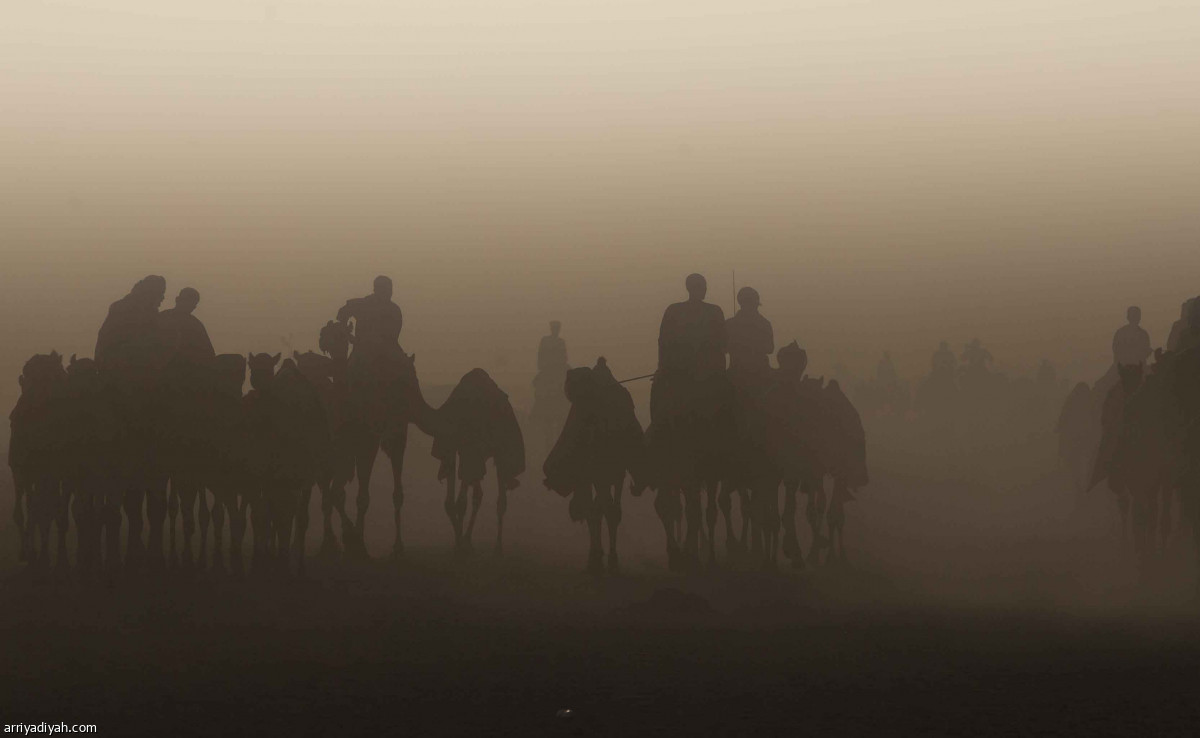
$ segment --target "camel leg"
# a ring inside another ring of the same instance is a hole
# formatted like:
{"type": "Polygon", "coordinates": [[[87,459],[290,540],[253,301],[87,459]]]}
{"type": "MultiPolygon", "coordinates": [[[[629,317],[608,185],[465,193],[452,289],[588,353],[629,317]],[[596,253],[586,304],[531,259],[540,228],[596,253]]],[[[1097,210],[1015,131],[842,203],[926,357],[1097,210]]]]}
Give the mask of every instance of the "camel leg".
{"type": "Polygon", "coordinates": [[[128,524],[128,530],[126,548],[126,563],[135,567],[140,567],[144,560],[146,553],[145,545],[142,536],[144,525],[144,505],[145,491],[139,485],[126,491],[124,496],[123,505],[126,520],[128,524]]]}
{"type": "Polygon", "coordinates": [[[323,522],[322,542],[319,551],[322,557],[335,557],[339,551],[333,526],[334,496],[334,480],[326,479],[319,483],[321,507],[323,522]]]}
{"type": "Polygon", "coordinates": [[[498,488],[497,505],[496,509],[497,513],[497,537],[496,542],[495,553],[498,557],[503,555],[503,526],[504,518],[507,508],[507,489],[503,480],[499,478],[499,474],[497,474],[498,488]]]}
{"type": "Polygon", "coordinates": [[[176,523],[179,512],[181,495],[180,482],[174,477],[170,480],[167,498],[167,507],[169,531],[169,551],[167,561],[173,566],[177,566],[179,562],[176,541],[176,523]]]}
{"type": "Polygon", "coordinates": [[[230,518],[230,568],[236,575],[240,575],[244,572],[243,557],[244,540],[247,526],[248,509],[250,502],[250,492],[239,494],[230,491],[228,510],[230,518]]]}
{"type": "Polygon", "coordinates": [[[206,485],[202,483],[197,486],[197,512],[199,532],[199,548],[197,559],[202,570],[207,568],[209,556],[208,551],[208,536],[212,518],[208,495],[209,493],[206,485]]]}
{"type": "Polygon", "coordinates": [[[278,557],[277,564],[280,572],[286,575],[291,572],[291,554],[300,496],[300,490],[293,488],[286,488],[279,491],[279,508],[277,512],[278,530],[277,536],[278,542],[278,557]]]}
{"type": "Polygon", "coordinates": [[[395,533],[392,554],[396,557],[403,555],[401,515],[404,502],[403,473],[408,433],[408,425],[404,423],[395,423],[384,435],[382,441],[382,449],[391,462],[393,489],[392,494],[394,527],[395,533]]]}
{"type": "Polygon", "coordinates": [[[821,550],[828,543],[822,532],[824,526],[826,510],[826,501],[823,478],[813,478],[802,483],[809,488],[806,516],[809,523],[812,535],[812,540],[807,559],[815,565],[820,563],[821,550]]]}
{"type": "Polygon", "coordinates": [[[471,541],[473,529],[475,525],[478,511],[482,503],[483,493],[482,483],[479,481],[472,483],[471,509],[469,521],[465,532],[464,541],[468,549],[471,547],[471,541]]]}
{"type": "Polygon", "coordinates": [[[777,568],[778,553],[780,546],[780,532],[781,526],[780,517],[778,484],[762,482],[762,492],[764,496],[765,527],[766,525],[765,540],[766,547],[765,554],[766,569],[773,570],[777,568]]]}
{"type": "Polygon", "coordinates": [[[92,500],[90,494],[85,494],[83,484],[72,484],[75,488],[71,510],[72,515],[75,525],[77,545],[76,550],[76,564],[82,576],[86,577],[91,568],[93,559],[91,555],[93,534],[92,525],[93,517],[90,510],[92,500]]]}
{"type": "Polygon", "coordinates": [[[701,526],[701,492],[698,486],[686,488],[684,494],[686,529],[686,535],[684,547],[686,554],[686,560],[689,565],[697,565],[699,560],[699,533],[701,526]]]}
{"type": "Polygon", "coordinates": [[[213,547],[211,559],[211,568],[220,573],[226,570],[223,555],[223,531],[225,519],[226,503],[224,495],[214,491],[211,512],[211,517],[213,536],[213,547]]]}
{"type": "Polygon", "coordinates": [[[603,559],[603,551],[601,541],[601,528],[604,512],[606,494],[601,484],[596,484],[594,490],[590,489],[585,492],[589,502],[586,521],[589,533],[589,554],[587,568],[588,573],[594,576],[599,576],[604,572],[603,559]]]}
{"type": "Polygon", "coordinates": [[[249,521],[253,537],[253,550],[251,564],[251,570],[261,573],[268,551],[269,523],[269,515],[266,504],[266,492],[256,492],[248,503],[249,511],[249,521]]]}
{"type": "Polygon", "coordinates": [[[707,552],[709,565],[713,567],[717,566],[717,559],[715,551],[715,533],[716,525],[719,515],[719,504],[718,499],[720,491],[718,485],[711,485],[706,488],[707,502],[705,512],[705,522],[707,526],[707,552]]]}
{"type": "Polygon", "coordinates": [[[845,555],[843,534],[845,519],[845,504],[849,495],[847,486],[843,478],[835,477],[827,518],[829,527],[830,549],[827,563],[832,562],[836,554],[837,561],[844,563],[846,559],[845,555]]]}
{"type": "Polygon", "coordinates": [[[49,534],[50,522],[52,518],[53,502],[50,498],[50,481],[44,479],[35,485],[34,491],[31,497],[33,526],[36,533],[37,539],[35,554],[31,559],[31,563],[36,563],[39,568],[45,566],[49,559],[49,534]]]}
{"type": "Polygon", "coordinates": [[[302,576],[305,572],[306,542],[310,519],[310,511],[312,491],[312,485],[310,484],[304,487],[297,496],[294,515],[295,520],[294,524],[295,528],[294,545],[296,549],[297,563],[297,573],[302,576]]]}
{"type": "Polygon", "coordinates": [[[145,493],[145,497],[148,526],[147,544],[149,561],[154,568],[161,568],[165,565],[164,546],[164,528],[167,515],[167,487],[166,480],[153,479],[145,493]]]}
{"type": "Polygon", "coordinates": [[[1168,549],[1171,541],[1173,530],[1172,521],[1172,507],[1174,490],[1169,484],[1165,484],[1160,488],[1161,502],[1161,509],[1159,526],[1160,538],[1159,546],[1161,552],[1165,553],[1168,549]]]}
{"type": "Polygon", "coordinates": [[[26,526],[27,520],[25,507],[28,501],[28,495],[23,481],[14,473],[14,507],[12,517],[18,532],[18,561],[24,562],[29,560],[29,553],[27,549],[28,533],[26,526]]]}
{"type": "MultiPolygon", "coordinates": [[[[356,454],[357,486],[356,505],[353,540],[354,550],[358,558],[366,558],[365,539],[365,525],[366,515],[370,505],[370,483],[379,447],[379,438],[369,433],[356,454]]],[[[349,549],[350,540],[344,534],[344,539],[349,549]]]]}
{"type": "Polygon", "coordinates": [[[454,514],[457,523],[459,536],[458,543],[460,549],[466,549],[470,547],[470,542],[466,524],[466,513],[468,505],[468,496],[469,484],[465,481],[461,481],[457,498],[455,499],[454,514]]]}
{"type": "Polygon", "coordinates": [[[739,510],[742,526],[742,532],[738,542],[739,553],[746,553],[749,549],[751,542],[753,519],[753,499],[749,490],[742,487],[736,489],[739,502],[739,510]]]}
{"type": "Polygon", "coordinates": [[[58,569],[65,570],[69,568],[70,562],[68,551],[68,531],[70,516],[70,500],[72,493],[72,487],[69,483],[65,482],[60,485],[58,494],[55,499],[56,551],[56,565],[58,569]]]}
{"type": "Polygon", "coordinates": [[[100,503],[102,519],[102,523],[104,527],[105,570],[109,576],[115,575],[121,564],[121,530],[123,521],[122,508],[123,497],[118,488],[111,486],[106,486],[103,490],[103,497],[100,503]]]}
{"type": "Polygon", "coordinates": [[[444,510],[452,525],[454,536],[456,549],[460,548],[462,535],[461,524],[461,520],[458,516],[457,511],[457,504],[455,494],[457,483],[456,473],[452,463],[446,478],[446,494],[444,502],[444,510]]]}
{"type": "Polygon", "coordinates": [[[617,541],[618,529],[622,518],[621,499],[623,488],[623,480],[615,483],[611,488],[611,496],[608,501],[605,514],[609,533],[609,548],[607,565],[609,574],[617,574],[620,570],[617,549],[617,541]]]}
{"type": "MultiPolygon", "coordinates": [[[[193,547],[193,540],[196,526],[195,515],[195,508],[199,494],[195,484],[189,480],[180,486],[178,498],[178,502],[182,515],[183,538],[182,557],[181,563],[184,569],[190,569],[194,568],[193,547]]],[[[174,525],[172,521],[172,558],[174,559],[174,525]]]]}
{"type": "Polygon", "coordinates": [[[727,556],[734,555],[739,548],[732,519],[732,492],[728,482],[722,482],[718,493],[717,502],[720,512],[723,516],[725,523],[727,556]]]}
{"type": "Polygon", "coordinates": [[[676,533],[676,522],[682,515],[680,493],[677,489],[664,489],[657,492],[655,502],[655,508],[665,533],[669,570],[677,570],[680,564],[679,557],[679,540],[676,533]]]}
{"type": "Polygon", "coordinates": [[[795,568],[804,568],[804,559],[798,537],[796,525],[797,497],[797,483],[790,481],[784,483],[784,504],[782,514],[783,539],[782,548],[784,555],[791,560],[795,568]]]}

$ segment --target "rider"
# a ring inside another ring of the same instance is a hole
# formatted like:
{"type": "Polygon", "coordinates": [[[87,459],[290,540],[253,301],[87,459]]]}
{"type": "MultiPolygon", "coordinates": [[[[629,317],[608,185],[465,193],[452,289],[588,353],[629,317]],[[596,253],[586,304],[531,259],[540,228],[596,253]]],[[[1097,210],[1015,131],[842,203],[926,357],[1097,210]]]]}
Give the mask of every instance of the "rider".
{"type": "Polygon", "coordinates": [[[660,325],[658,370],[661,375],[685,375],[693,379],[705,379],[725,369],[726,328],[724,314],[720,307],[703,301],[707,290],[706,279],[700,274],[690,274],[684,282],[690,298],[686,301],[672,304],[665,311],[660,325]]]}
{"type": "Polygon", "coordinates": [[[568,369],[567,348],[565,340],[560,336],[561,322],[555,320],[549,322],[550,334],[541,339],[538,350],[537,367],[538,373],[556,377],[564,377],[568,369]]]}
{"type": "Polygon", "coordinates": [[[387,380],[385,367],[404,354],[397,343],[403,324],[401,309],[392,301],[393,287],[391,279],[385,276],[377,276],[374,281],[373,294],[360,298],[351,299],[337,312],[337,320],[345,326],[352,317],[355,321],[353,349],[349,359],[347,375],[352,389],[370,380],[387,380]]]}
{"type": "Polygon", "coordinates": [[[1115,332],[1112,343],[1113,359],[1115,365],[1122,365],[1143,364],[1150,356],[1152,352],[1150,338],[1148,332],[1140,326],[1141,314],[1140,307],[1132,306],[1127,309],[1127,323],[1115,332]]]}
{"type": "Polygon", "coordinates": [[[174,357],[195,365],[215,358],[215,352],[204,325],[193,313],[200,300],[200,293],[192,287],[184,287],[175,300],[175,307],[159,313],[160,323],[167,333],[166,338],[174,350],[174,357]]]}
{"type": "Polygon", "coordinates": [[[744,287],[737,293],[737,301],[740,307],[737,313],[726,321],[727,349],[729,356],[729,371],[735,383],[740,384],[755,378],[761,378],[770,374],[769,356],[774,352],[773,330],[771,323],[759,313],[760,299],[758,292],[753,287],[744,287]]]}
{"type": "Polygon", "coordinates": [[[135,284],[128,295],[112,303],[99,332],[94,356],[98,366],[102,371],[110,368],[115,363],[125,361],[136,362],[139,354],[141,359],[148,360],[153,357],[146,355],[146,350],[152,351],[160,337],[157,328],[158,309],[165,297],[166,281],[162,276],[149,275],[135,284]]]}
{"type": "Polygon", "coordinates": [[[1165,349],[1168,351],[1175,351],[1179,349],[1187,331],[1191,306],[1196,298],[1191,298],[1184,301],[1181,306],[1180,319],[1174,322],[1171,328],[1165,349]]]}

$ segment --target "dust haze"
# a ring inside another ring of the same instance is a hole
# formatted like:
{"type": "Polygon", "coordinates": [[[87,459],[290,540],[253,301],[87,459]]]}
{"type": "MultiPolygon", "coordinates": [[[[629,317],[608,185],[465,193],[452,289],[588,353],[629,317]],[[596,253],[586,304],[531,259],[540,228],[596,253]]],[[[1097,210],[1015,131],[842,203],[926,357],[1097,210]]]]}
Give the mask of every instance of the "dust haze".
{"type": "MultiPolygon", "coordinates": [[[[1060,464],[1055,427],[1068,388],[1111,371],[1113,333],[1137,304],[1153,347],[1161,347],[1200,276],[1200,28],[1194,2],[1021,0],[1000,3],[659,0],[590,2],[318,0],[163,2],[145,0],[18,2],[0,10],[0,407],[16,405],[23,362],[36,353],[91,356],[108,307],[148,273],[166,276],[168,303],[186,285],[200,290],[198,310],[218,353],[316,351],[319,331],[348,299],[369,294],[375,275],[390,275],[405,320],[400,342],[433,392],[443,394],[474,366],[490,373],[523,420],[531,408],[538,344],[551,320],[561,320],[572,366],[590,366],[603,355],[619,380],[654,372],[663,308],[686,298],[684,276],[705,274],[709,300],[733,316],[737,288],[756,287],[779,348],[794,339],[809,352],[808,375],[840,378],[863,417],[872,480],[847,510],[852,574],[783,572],[778,586],[729,571],[698,581],[669,573],[651,497],[627,498],[621,535],[626,581],[598,591],[582,581],[588,534],[541,483],[545,445],[527,431],[528,469],[510,498],[506,561],[454,564],[429,438],[410,432],[404,516],[413,569],[336,584],[338,596],[367,591],[354,614],[307,610],[295,628],[327,628],[326,615],[369,629],[401,598],[434,624],[475,606],[510,624],[526,617],[602,619],[610,655],[626,610],[668,587],[704,597],[715,612],[688,613],[687,624],[821,627],[863,618],[937,652],[937,636],[907,631],[911,608],[935,606],[948,631],[970,631],[980,680],[1006,668],[997,610],[1033,618],[1035,665],[1118,632],[1138,668],[1154,674],[1137,572],[1120,539],[1117,507],[1104,484],[1081,496],[1060,464]],[[957,356],[978,337],[1023,409],[932,430],[871,395],[886,350],[907,393],[914,396],[942,340],[957,356]],[[1088,623],[1077,644],[1036,618],[1069,616],[1088,623]],[[1056,372],[1041,394],[1031,389],[1044,359],[1056,372]]],[[[1171,669],[1197,664],[1189,532],[1180,526],[1148,608],[1181,632],[1171,669]]],[[[378,471],[366,534],[371,554],[384,557],[393,531],[386,472],[378,471]]],[[[104,649],[100,658],[157,669],[153,648],[176,648],[168,615],[135,655],[104,649]]],[[[554,727],[505,710],[530,703],[473,660],[474,677],[508,695],[487,706],[512,724],[554,727]]],[[[278,613],[265,595],[240,609],[220,609],[216,623],[268,627],[278,613]]],[[[211,587],[180,601],[148,594],[167,614],[199,618],[211,587]]],[[[311,663],[355,663],[381,657],[360,643],[335,656],[313,650],[311,663]]],[[[66,610],[65,585],[4,621],[14,629],[36,608],[66,610]]],[[[587,730],[627,729],[593,693],[576,701],[608,716],[587,730]]],[[[197,683],[221,672],[194,642],[176,655],[202,661],[197,683]]],[[[898,645],[884,647],[886,674],[915,670],[898,645]]],[[[643,426],[649,422],[649,382],[629,384],[643,426]]],[[[263,663],[286,662],[290,640],[260,646],[263,663]]],[[[660,705],[632,701],[625,712],[658,725],[660,705]]],[[[865,660],[878,655],[857,630],[842,645],[865,660]]],[[[26,689],[57,686],[58,677],[28,666],[26,689]]],[[[145,622],[127,601],[101,623],[145,622]]],[[[692,696],[677,698],[669,715],[702,715],[692,696]]],[[[677,675],[677,663],[656,655],[647,674],[677,675]]],[[[495,536],[489,488],[478,536],[495,536]]],[[[454,683],[418,654],[429,684],[454,683]]],[[[505,649],[548,648],[523,631],[505,649]]],[[[792,667],[777,653],[755,681],[792,667]]],[[[0,563],[17,569],[9,526],[0,563]]],[[[464,630],[487,649],[489,624],[464,630]]],[[[837,645],[814,661],[837,671],[837,645]]],[[[289,592],[285,604],[301,610],[309,593],[289,592]]],[[[873,676],[838,676],[869,692],[873,676]]],[[[669,654],[692,653],[675,630],[669,654]]],[[[906,693],[912,699],[954,703],[942,694],[906,693]]],[[[741,728],[733,709],[712,724],[741,728]]],[[[68,669],[74,655],[51,655],[49,662],[68,669]]],[[[521,661],[532,686],[541,666],[521,661]]]]}

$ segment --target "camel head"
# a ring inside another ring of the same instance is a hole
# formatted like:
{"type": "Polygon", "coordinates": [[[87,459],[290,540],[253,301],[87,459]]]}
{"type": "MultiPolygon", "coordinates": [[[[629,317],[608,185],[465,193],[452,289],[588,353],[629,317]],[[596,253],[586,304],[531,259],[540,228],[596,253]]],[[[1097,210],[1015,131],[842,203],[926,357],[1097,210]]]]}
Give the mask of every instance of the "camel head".
{"type": "Polygon", "coordinates": [[[564,382],[564,392],[569,402],[573,405],[586,406],[594,404],[597,393],[597,384],[594,370],[587,367],[569,369],[564,382]]]}
{"type": "Polygon", "coordinates": [[[19,382],[23,392],[32,392],[39,393],[51,391],[58,386],[65,380],[67,375],[62,362],[62,358],[57,352],[53,351],[49,354],[36,354],[27,361],[23,367],[19,382]]]}
{"type": "Polygon", "coordinates": [[[281,359],[281,354],[270,355],[265,353],[249,353],[247,363],[249,369],[251,386],[255,389],[261,391],[269,387],[275,375],[275,369],[281,359]]]}
{"type": "Polygon", "coordinates": [[[318,348],[335,361],[345,361],[348,356],[350,346],[354,343],[351,327],[338,321],[330,321],[320,330],[318,348]]]}
{"type": "Polygon", "coordinates": [[[310,351],[302,354],[293,351],[293,357],[300,374],[311,384],[315,386],[326,382],[332,377],[334,359],[324,355],[310,351]]]}
{"type": "Polygon", "coordinates": [[[215,357],[215,380],[217,389],[220,393],[233,397],[240,397],[245,383],[247,364],[247,359],[239,354],[221,354],[215,357]]]}

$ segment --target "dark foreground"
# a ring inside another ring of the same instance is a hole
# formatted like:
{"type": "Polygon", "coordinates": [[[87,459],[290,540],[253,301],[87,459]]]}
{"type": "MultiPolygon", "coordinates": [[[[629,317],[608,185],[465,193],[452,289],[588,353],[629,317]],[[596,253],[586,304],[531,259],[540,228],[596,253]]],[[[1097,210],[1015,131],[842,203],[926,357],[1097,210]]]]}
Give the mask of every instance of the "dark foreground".
{"type": "Polygon", "coordinates": [[[33,583],[26,574],[10,573],[3,585],[1,722],[96,723],[100,735],[359,735],[898,734],[1193,734],[1200,722],[1200,620],[1178,602],[1149,611],[1134,598],[1099,612],[1053,612],[1054,608],[910,601],[906,586],[849,569],[770,575],[720,573],[684,579],[653,571],[592,583],[571,567],[483,556],[464,563],[439,550],[417,550],[400,567],[384,564],[316,569],[308,580],[268,585],[215,579],[128,584],[111,588],[33,583]]]}
{"type": "MultiPolygon", "coordinates": [[[[1200,611],[1189,531],[1177,530],[1159,578],[1143,585],[1117,543],[1114,501],[1105,492],[1074,500],[1053,468],[1052,444],[1034,439],[1028,449],[976,458],[904,448],[880,459],[870,487],[848,511],[849,566],[773,574],[723,571],[681,577],[662,570],[661,534],[648,499],[629,499],[622,531],[624,575],[595,582],[583,574],[587,534],[567,521],[564,501],[530,484],[510,504],[510,555],[499,560],[490,555],[490,516],[481,515],[478,553],[464,561],[452,556],[438,490],[419,486],[433,472],[416,469],[406,509],[410,549],[403,561],[337,567],[314,560],[308,579],[266,584],[217,578],[134,580],[112,587],[35,581],[12,561],[12,528],[0,531],[0,723],[96,723],[100,735],[725,735],[1194,735],[1200,725],[1200,611]]],[[[390,545],[386,502],[382,501],[373,535],[377,555],[390,545]]]]}

